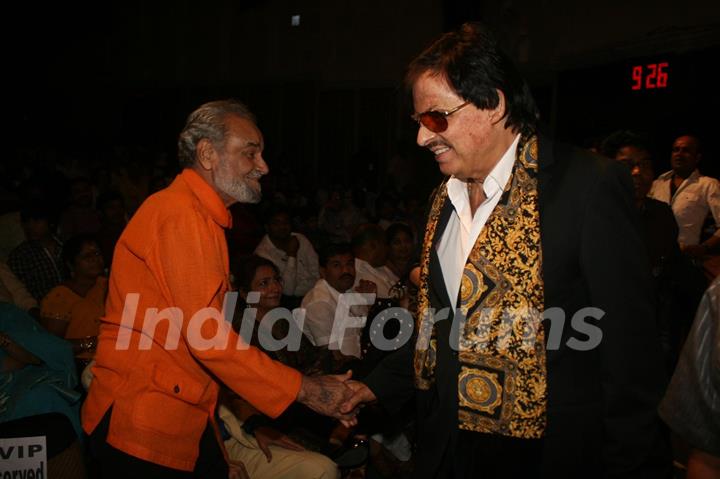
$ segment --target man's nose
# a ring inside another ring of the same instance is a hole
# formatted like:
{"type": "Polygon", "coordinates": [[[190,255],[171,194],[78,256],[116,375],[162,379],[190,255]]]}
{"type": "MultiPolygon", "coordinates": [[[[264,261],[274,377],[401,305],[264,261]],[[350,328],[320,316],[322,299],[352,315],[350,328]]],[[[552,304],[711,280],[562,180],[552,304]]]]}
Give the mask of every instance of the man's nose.
{"type": "Polygon", "coordinates": [[[416,139],[416,141],[419,146],[423,146],[427,145],[429,141],[436,135],[420,123],[416,139]]]}
{"type": "Polygon", "coordinates": [[[255,160],[255,168],[263,175],[265,175],[269,173],[269,168],[264,159],[262,155],[263,154],[258,154],[255,160]]]}

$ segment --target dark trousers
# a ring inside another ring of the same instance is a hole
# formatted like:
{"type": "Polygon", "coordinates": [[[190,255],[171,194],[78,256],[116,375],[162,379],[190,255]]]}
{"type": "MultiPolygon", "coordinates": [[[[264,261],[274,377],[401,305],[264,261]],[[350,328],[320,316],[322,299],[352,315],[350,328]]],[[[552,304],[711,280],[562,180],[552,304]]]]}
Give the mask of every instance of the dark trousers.
{"type": "Polygon", "coordinates": [[[540,477],[543,440],[518,439],[495,435],[459,430],[448,443],[437,478],[447,479],[482,479],[535,478],[540,477]]]}
{"type": "Polygon", "coordinates": [[[188,479],[192,478],[227,479],[228,475],[228,468],[224,455],[216,438],[211,423],[208,424],[200,440],[199,455],[194,471],[190,472],[169,468],[140,459],[125,453],[109,445],[106,441],[112,411],[112,407],[106,414],[90,436],[90,448],[96,462],[96,467],[99,471],[99,477],[103,479],[126,479],[131,478],[166,479],[188,479]]]}

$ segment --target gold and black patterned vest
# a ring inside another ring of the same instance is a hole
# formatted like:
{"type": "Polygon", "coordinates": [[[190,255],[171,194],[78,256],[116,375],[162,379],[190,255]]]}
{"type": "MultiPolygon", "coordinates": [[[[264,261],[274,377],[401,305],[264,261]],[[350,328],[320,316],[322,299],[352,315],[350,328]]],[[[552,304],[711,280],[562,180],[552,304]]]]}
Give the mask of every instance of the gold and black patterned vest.
{"type": "MultiPolygon", "coordinates": [[[[460,369],[458,380],[458,421],[461,429],[529,439],[543,437],[546,421],[546,364],[542,315],[544,305],[537,182],[537,138],[533,136],[520,143],[512,173],[497,205],[488,219],[469,255],[463,271],[455,321],[461,321],[458,354],[460,369]]],[[[421,285],[418,295],[418,343],[415,354],[415,382],[418,389],[428,389],[434,381],[437,346],[436,330],[429,315],[430,310],[428,282],[430,255],[441,211],[447,199],[447,186],[444,182],[436,192],[428,219],[421,257],[421,285]]]]}

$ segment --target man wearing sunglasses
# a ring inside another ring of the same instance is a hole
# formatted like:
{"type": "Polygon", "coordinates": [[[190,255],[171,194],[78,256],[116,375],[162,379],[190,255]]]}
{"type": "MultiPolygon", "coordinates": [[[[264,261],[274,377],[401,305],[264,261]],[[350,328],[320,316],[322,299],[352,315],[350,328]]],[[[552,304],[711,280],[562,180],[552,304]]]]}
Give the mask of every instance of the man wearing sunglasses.
{"type": "Polygon", "coordinates": [[[418,144],[432,151],[440,169],[447,177],[432,194],[422,250],[416,343],[389,355],[363,383],[350,381],[356,395],[344,405],[347,412],[361,402],[377,400],[392,412],[414,396],[418,407],[416,477],[488,478],[501,477],[663,477],[669,465],[655,410],[665,383],[651,297],[651,280],[644,251],[635,228],[630,177],[622,165],[550,141],[535,134],[538,112],[526,83],[483,26],[469,23],[443,36],[412,62],[406,77],[413,96],[418,144]]]}

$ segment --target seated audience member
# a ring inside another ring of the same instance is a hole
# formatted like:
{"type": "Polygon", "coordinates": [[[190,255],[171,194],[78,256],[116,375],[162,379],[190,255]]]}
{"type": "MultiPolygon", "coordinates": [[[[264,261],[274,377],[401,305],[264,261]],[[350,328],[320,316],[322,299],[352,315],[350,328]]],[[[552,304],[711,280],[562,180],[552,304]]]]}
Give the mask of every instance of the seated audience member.
{"type": "Polygon", "coordinates": [[[233,286],[239,294],[238,303],[233,320],[233,327],[247,342],[261,349],[273,358],[308,375],[334,372],[327,352],[315,348],[298,327],[289,310],[285,310],[284,320],[282,315],[274,316],[281,306],[281,299],[283,280],[279,269],[271,260],[255,255],[249,255],[232,262],[233,286]],[[284,347],[280,349],[265,347],[272,338],[276,341],[289,336],[299,338],[292,351],[284,347]],[[255,313],[249,316],[245,310],[253,308],[255,313]],[[247,295],[251,293],[260,294],[255,297],[247,295]]]}
{"type": "Polygon", "coordinates": [[[9,255],[7,263],[12,271],[37,301],[41,301],[49,291],[64,279],[64,269],[61,257],[62,244],[53,234],[53,225],[50,210],[42,204],[36,203],[28,206],[21,211],[21,217],[26,240],[15,248],[9,255]]]}
{"type": "Polygon", "coordinates": [[[413,233],[412,229],[408,225],[401,223],[394,223],[387,228],[385,232],[387,248],[387,257],[386,266],[396,277],[402,279],[407,277],[411,268],[415,245],[414,247],[413,233]]]}
{"type": "Polygon", "coordinates": [[[273,262],[280,271],[283,281],[283,294],[290,298],[288,306],[293,307],[299,305],[302,298],[313,286],[319,278],[318,257],[313,247],[305,236],[292,230],[290,216],[287,210],[278,206],[267,214],[266,233],[255,250],[255,254],[273,262]]]}
{"type": "Polygon", "coordinates": [[[101,227],[96,237],[102,253],[105,265],[111,265],[114,248],[127,223],[127,214],[123,197],[119,192],[113,191],[109,191],[100,195],[97,200],[97,206],[101,216],[101,227]]]}
{"type": "Polygon", "coordinates": [[[330,190],[327,200],[320,210],[318,217],[318,227],[327,237],[329,243],[347,243],[350,239],[350,234],[346,228],[345,219],[343,213],[343,190],[337,186],[330,190]]]}
{"type": "Polygon", "coordinates": [[[390,291],[400,278],[386,265],[388,257],[388,249],[385,232],[380,226],[373,224],[364,224],[359,227],[353,236],[352,246],[355,257],[356,285],[363,280],[370,281],[376,284],[378,298],[391,298],[390,291]]]}
{"type": "Polygon", "coordinates": [[[339,362],[361,357],[360,338],[363,325],[359,324],[343,328],[342,336],[333,334],[335,320],[357,323],[359,314],[358,308],[351,308],[339,302],[341,294],[350,292],[376,294],[376,287],[374,283],[362,279],[354,289],[353,287],[356,282],[355,259],[349,244],[329,244],[320,254],[320,270],[321,278],[302,300],[301,307],[304,312],[303,332],[315,346],[328,348],[339,362]],[[345,315],[338,308],[348,311],[345,315]]]}
{"type": "Polygon", "coordinates": [[[666,203],[671,206],[679,227],[678,241],[682,252],[693,258],[702,258],[717,251],[720,246],[720,229],[716,229],[715,234],[701,243],[701,231],[706,218],[711,212],[716,226],[720,224],[720,183],[717,179],[701,175],[697,168],[702,158],[702,150],[699,138],[689,135],[677,137],[673,144],[671,156],[672,170],[662,174],[653,183],[649,196],[666,203]]]}
{"type": "Polygon", "coordinates": [[[365,191],[360,187],[356,187],[351,189],[346,189],[343,193],[343,206],[340,214],[345,231],[352,235],[358,226],[369,221],[368,215],[366,209],[366,204],[367,200],[365,191]]]}
{"type": "Polygon", "coordinates": [[[324,232],[319,229],[317,212],[316,212],[310,207],[300,211],[298,219],[298,225],[297,229],[309,240],[316,252],[324,248],[328,242],[327,237],[324,232]]]}
{"type": "Polygon", "coordinates": [[[404,223],[410,226],[413,232],[413,237],[417,241],[422,241],[425,230],[425,208],[426,198],[417,192],[422,190],[416,185],[410,185],[405,191],[403,197],[403,213],[404,223]]]}
{"type": "Polygon", "coordinates": [[[375,207],[377,219],[377,224],[384,230],[388,228],[392,224],[398,220],[397,215],[397,200],[389,195],[380,195],[375,202],[375,207]]]}
{"type": "Polygon", "coordinates": [[[87,178],[80,177],[73,180],[70,185],[70,193],[69,204],[61,214],[58,226],[58,232],[63,241],[80,234],[94,234],[98,232],[101,226],[101,220],[99,212],[93,207],[93,191],[91,183],[87,178]]]}
{"type": "Polygon", "coordinates": [[[75,349],[77,358],[82,362],[87,362],[94,354],[94,348],[99,330],[100,319],[104,314],[104,306],[108,288],[108,282],[104,275],[104,264],[98,244],[91,235],[79,235],[68,240],[63,247],[63,261],[70,273],[69,278],[64,282],[51,290],[41,303],[41,322],[50,332],[70,340],[75,349]]]}
{"type": "Polygon", "coordinates": [[[247,426],[251,423],[239,419],[241,408],[248,405],[238,397],[234,396],[221,402],[218,409],[222,436],[231,467],[239,467],[245,470],[248,477],[256,479],[328,479],[341,477],[338,466],[328,457],[319,453],[307,450],[284,434],[268,426],[261,426],[251,429],[247,426]],[[234,401],[240,401],[242,405],[234,405],[234,401]]]}
{"type": "Polygon", "coordinates": [[[39,316],[39,307],[38,303],[27,290],[23,284],[13,273],[4,261],[0,261],[0,302],[5,302],[13,304],[23,310],[28,312],[34,316],[39,316]]]}
{"type": "Polygon", "coordinates": [[[11,251],[25,240],[25,235],[22,227],[22,223],[19,210],[11,211],[0,215],[0,260],[6,261],[11,251]]]}
{"type": "Polygon", "coordinates": [[[77,380],[71,347],[67,342],[48,333],[27,313],[8,303],[0,303],[0,438],[35,436],[45,436],[48,452],[48,476],[55,478],[85,478],[84,462],[79,440],[82,436],[79,417],[80,395],[76,390],[77,380]]]}
{"type": "MultiPolygon", "coordinates": [[[[303,449],[300,445],[286,435],[292,427],[305,422],[301,418],[311,416],[321,427],[330,428],[331,420],[317,415],[298,405],[293,405],[278,418],[273,420],[259,412],[246,401],[228,390],[224,390],[218,414],[222,422],[224,443],[231,462],[241,462],[251,477],[266,478],[286,477],[291,478],[333,478],[339,476],[337,465],[323,455],[303,449]]],[[[285,320],[272,321],[267,314],[279,307],[282,290],[282,280],[278,268],[269,260],[255,255],[241,258],[233,264],[234,285],[240,295],[240,299],[233,322],[233,327],[249,343],[264,350],[274,359],[308,374],[322,374],[331,363],[322,359],[328,355],[314,349],[297,327],[288,312],[285,320]],[[297,347],[265,348],[269,337],[278,340],[294,335],[299,339],[297,347]],[[252,317],[243,313],[249,308],[253,308],[255,313],[252,317]],[[248,297],[250,293],[259,294],[257,298],[248,297]],[[271,323],[262,320],[267,318],[271,323]]]]}
{"type": "Polygon", "coordinates": [[[2,215],[0,215],[0,260],[7,261],[10,252],[26,240],[21,213],[22,205],[40,204],[44,204],[48,189],[42,180],[36,177],[24,181],[18,188],[18,194],[17,201],[11,201],[6,204],[2,215]]]}
{"type": "Polygon", "coordinates": [[[700,304],[696,317],[681,354],[677,367],[665,396],[659,407],[659,414],[670,427],[690,448],[687,469],[686,479],[720,478],[720,279],[716,279],[707,290],[700,304]]]}

